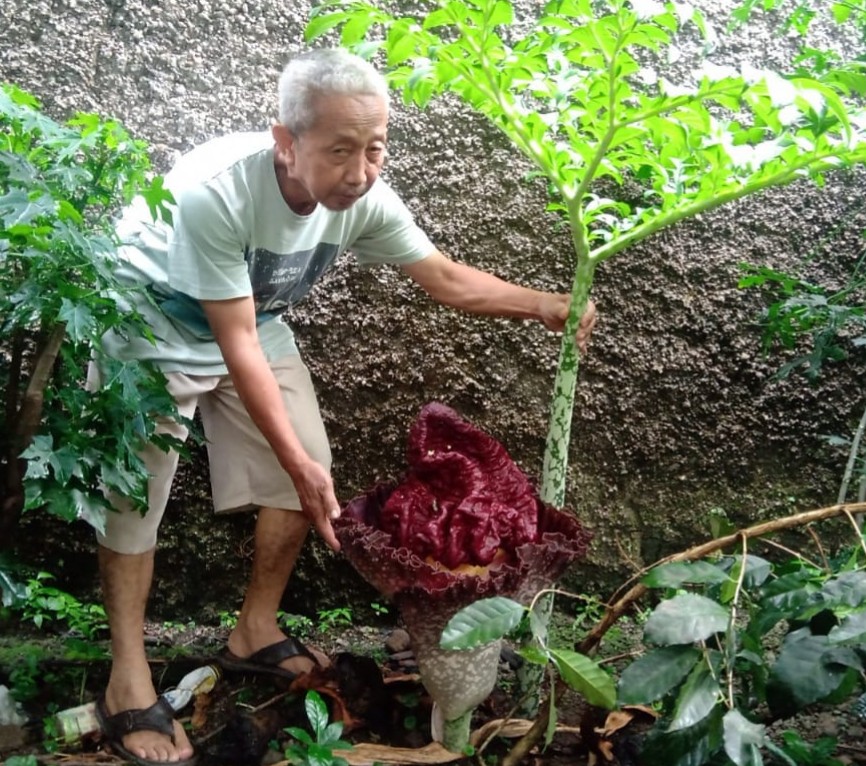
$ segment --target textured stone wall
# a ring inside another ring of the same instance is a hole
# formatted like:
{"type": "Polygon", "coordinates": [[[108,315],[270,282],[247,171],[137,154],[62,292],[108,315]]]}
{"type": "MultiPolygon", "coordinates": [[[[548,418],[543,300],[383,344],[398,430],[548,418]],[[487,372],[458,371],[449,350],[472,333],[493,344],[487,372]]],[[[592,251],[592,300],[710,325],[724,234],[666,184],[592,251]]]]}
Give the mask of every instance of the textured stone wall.
{"type": "MultiPolygon", "coordinates": [[[[738,263],[745,261],[798,271],[839,286],[861,253],[865,215],[860,174],[838,174],[821,191],[804,183],[725,208],[662,234],[600,268],[593,294],[602,315],[582,371],[575,422],[568,502],[597,534],[590,561],[573,572],[573,587],[604,591],[633,567],[705,537],[707,512],[722,507],[740,523],[832,503],[845,457],[825,447],[821,434],[846,434],[861,412],[861,364],[832,368],[817,387],[771,378],[782,358],[763,358],[756,321],[763,303],[759,293],[737,289],[738,263]]],[[[465,316],[434,305],[397,271],[384,268],[362,272],[347,258],[294,313],[293,319],[318,388],[333,445],[338,496],[346,500],[381,479],[400,475],[406,430],[422,403],[446,401],[500,439],[529,474],[539,474],[558,339],[538,325],[465,316]]],[[[178,153],[225,131],[267,128],[275,110],[274,83],[285,60],[300,48],[306,3],[199,0],[7,0],[0,9],[0,76],[36,93],[58,118],[78,109],[117,117],[153,146],[156,166],[165,171],[178,153]]],[[[387,175],[434,240],[453,257],[537,288],[567,290],[571,267],[570,239],[545,209],[544,185],[523,179],[528,166],[479,118],[445,98],[423,113],[395,104],[387,175]]],[[[211,520],[202,455],[182,470],[175,485],[159,555],[155,610],[233,609],[249,564],[251,519],[211,520]]],[[[72,536],[55,525],[33,517],[22,527],[21,550],[77,587],[93,580],[92,540],[83,524],[72,536]],[[64,545],[42,546],[43,537],[61,532],[64,545]]],[[[343,561],[316,547],[309,548],[286,605],[302,609],[373,597],[343,561]],[[339,580],[346,592],[331,592],[339,580]]],[[[790,43],[766,27],[720,43],[717,62],[781,57],[790,43]]]]}

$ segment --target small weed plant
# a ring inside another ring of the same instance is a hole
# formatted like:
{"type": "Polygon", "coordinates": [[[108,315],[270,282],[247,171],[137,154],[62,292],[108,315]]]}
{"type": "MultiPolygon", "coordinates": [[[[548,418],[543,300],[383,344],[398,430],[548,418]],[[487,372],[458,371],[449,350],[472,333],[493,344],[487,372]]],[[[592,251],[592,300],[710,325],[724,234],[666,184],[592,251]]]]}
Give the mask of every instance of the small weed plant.
{"type": "Polygon", "coordinates": [[[101,605],[83,603],[67,592],[46,584],[53,576],[46,572],[39,572],[35,578],[29,580],[20,608],[22,619],[31,622],[39,629],[50,625],[59,629],[66,629],[87,639],[93,639],[108,629],[106,612],[101,605]]]}
{"type": "Polygon", "coordinates": [[[286,749],[284,755],[288,761],[296,766],[348,766],[347,761],[335,754],[335,751],[352,749],[352,745],[340,739],[343,729],[342,722],[329,722],[328,709],[318,692],[309,690],[305,698],[305,709],[313,734],[299,727],[290,727],[284,730],[295,740],[286,749]]]}
{"type": "Polygon", "coordinates": [[[303,640],[311,637],[315,631],[315,626],[313,620],[303,615],[293,614],[282,611],[277,612],[277,618],[279,626],[296,637],[303,640]]]}
{"type": "Polygon", "coordinates": [[[32,755],[28,755],[24,756],[12,756],[5,761],[6,766],[39,766],[39,763],[36,757],[32,755]]]}
{"type": "Polygon", "coordinates": [[[321,633],[327,633],[335,631],[341,628],[347,628],[353,626],[353,619],[351,607],[337,607],[332,609],[318,610],[318,628],[321,633]]]}

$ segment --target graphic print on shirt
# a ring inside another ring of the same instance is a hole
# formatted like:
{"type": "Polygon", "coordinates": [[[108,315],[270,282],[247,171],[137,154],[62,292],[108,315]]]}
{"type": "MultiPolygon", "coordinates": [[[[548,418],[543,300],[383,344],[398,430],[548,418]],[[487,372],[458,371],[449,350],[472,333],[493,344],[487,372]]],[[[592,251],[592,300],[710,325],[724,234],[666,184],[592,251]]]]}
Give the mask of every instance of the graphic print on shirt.
{"type": "Polygon", "coordinates": [[[252,287],[257,313],[275,313],[294,305],[304,297],[320,277],[333,263],[339,254],[339,245],[331,243],[318,243],[314,249],[297,251],[290,253],[275,253],[261,247],[245,253],[245,258],[252,287]]]}

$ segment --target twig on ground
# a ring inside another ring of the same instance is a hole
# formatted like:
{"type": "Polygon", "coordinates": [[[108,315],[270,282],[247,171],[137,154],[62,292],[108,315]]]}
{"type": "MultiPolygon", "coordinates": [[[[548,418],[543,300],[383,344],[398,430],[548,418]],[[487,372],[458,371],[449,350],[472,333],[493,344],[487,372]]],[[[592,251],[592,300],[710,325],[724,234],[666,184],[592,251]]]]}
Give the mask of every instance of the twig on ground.
{"type": "MultiPolygon", "coordinates": [[[[792,556],[817,569],[822,569],[821,565],[799,552],[775,541],[767,539],[760,539],[759,542],[768,546],[776,548],[792,556]]],[[[825,564],[824,569],[827,569],[826,561],[826,557],[824,558],[825,564]]]]}
{"type": "Polygon", "coordinates": [[[615,538],[614,542],[621,558],[636,572],[640,571],[642,567],[636,560],[627,553],[619,540],[615,538]]]}
{"type": "Polygon", "coordinates": [[[860,525],[857,520],[851,512],[851,511],[846,508],[844,512],[849,521],[854,529],[855,535],[859,541],[864,553],[866,553],[866,540],[863,535],[860,525]]]}
{"type": "Polygon", "coordinates": [[[829,561],[826,555],[819,537],[811,525],[806,526],[807,533],[811,536],[818,550],[824,565],[823,569],[829,572],[831,569],[829,561]]]}

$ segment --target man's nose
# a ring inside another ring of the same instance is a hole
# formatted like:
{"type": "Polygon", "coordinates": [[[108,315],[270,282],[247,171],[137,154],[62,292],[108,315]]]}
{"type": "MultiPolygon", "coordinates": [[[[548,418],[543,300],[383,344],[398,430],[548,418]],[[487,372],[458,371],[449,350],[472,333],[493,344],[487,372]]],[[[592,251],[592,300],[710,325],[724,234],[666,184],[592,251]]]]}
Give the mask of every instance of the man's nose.
{"type": "Polygon", "coordinates": [[[353,186],[360,186],[366,183],[366,158],[363,153],[359,153],[351,158],[347,164],[344,176],[346,181],[353,186]]]}

